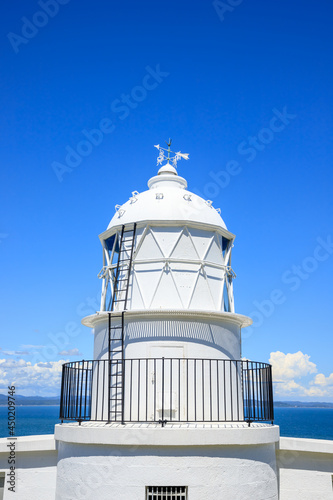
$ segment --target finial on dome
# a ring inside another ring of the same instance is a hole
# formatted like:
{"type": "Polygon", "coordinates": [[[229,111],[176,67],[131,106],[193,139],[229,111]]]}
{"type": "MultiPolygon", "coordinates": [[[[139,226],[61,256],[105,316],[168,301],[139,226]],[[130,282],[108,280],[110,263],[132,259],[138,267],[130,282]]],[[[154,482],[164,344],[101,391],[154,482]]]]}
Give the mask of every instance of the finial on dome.
{"type": "Polygon", "coordinates": [[[178,175],[176,168],[174,167],[168,162],[168,163],[164,165],[159,169],[158,174],[158,175],[162,174],[169,173],[176,175],[178,175]]]}
{"type": "Polygon", "coordinates": [[[177,175],[176,166],[177,168],[177,161],[182,158],[188,161],[189,157],[189,154],[184,154],[180,152],[174,152],[170,150],[172,140],[170,138],[168,143],[166,142],[168,149],[162,148],[159,144],[153,146],[159,150],[159,155],[157,159],[157,165],[161,165],[164,161],[168,162],[162,166],[158,172],[158,174],[165,173],[172,173],[177,175]],[[170,153],[172,153],[175,155],[171,158],[170,153]],[[170,164],[170,160],[171,160],[173,165],[170,164]],[[166,155],[164,152],[167,152],[167,157],[166,155]]]}

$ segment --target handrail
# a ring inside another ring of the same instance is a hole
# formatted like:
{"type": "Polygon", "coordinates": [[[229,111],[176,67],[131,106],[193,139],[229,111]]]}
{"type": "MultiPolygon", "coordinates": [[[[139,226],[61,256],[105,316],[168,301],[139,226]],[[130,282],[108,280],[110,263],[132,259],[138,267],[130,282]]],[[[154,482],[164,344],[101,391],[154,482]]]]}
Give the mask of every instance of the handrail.
{"type": "Polygon", "coordinates": [[[171,358],[133,358],[113,361],[113,369],[124,375],[124,392],[121,399],[117,397],[117,386],[109,385],[109,360],[95,360],[70,362],[63,365],[60,412],[60,420],[86,421],[159,422],[163,425],[167,422],[247,422],[274,421],[272,378],[271,365],[262,362],[223,359],[171,358]],[[113,404],[120,406],[109,412],[113,404]]]}

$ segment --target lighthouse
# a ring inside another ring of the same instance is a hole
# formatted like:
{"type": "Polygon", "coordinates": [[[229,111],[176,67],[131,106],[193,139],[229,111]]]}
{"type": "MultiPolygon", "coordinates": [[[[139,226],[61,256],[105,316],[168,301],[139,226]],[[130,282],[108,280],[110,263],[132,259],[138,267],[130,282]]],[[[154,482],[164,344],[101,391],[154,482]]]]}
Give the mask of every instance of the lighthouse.
{"type": "Polygon", "coordinates": [[[235,237],[228,229],[211,200],[205,200],[188,190],[187,182],[177,171],[179,160],[188,160],[188,154],[171,151],[170,139],[166,149],[156,144],[158,172],[148,180],[148,191],[130,193],[127,201],[115,207],[115,212],[106,230],[99,236],[102,248],[100,310],[82,319],[82,323],[94,331],[94,359],[67,363],[63,367],[61,394],[61,424],[56,426],[55,437],[58,442],[58,456],[56,498],[60,500],[110,498],[137,500],[274,499],[278,498],[276,458],[275,448],[279,438],[278,426],[274,426],[271,368],[268,364],[241,358],[241,330],[252,323],[251,319],[235,311],[233,283],[236,276],[231,260],[235,237]]]}

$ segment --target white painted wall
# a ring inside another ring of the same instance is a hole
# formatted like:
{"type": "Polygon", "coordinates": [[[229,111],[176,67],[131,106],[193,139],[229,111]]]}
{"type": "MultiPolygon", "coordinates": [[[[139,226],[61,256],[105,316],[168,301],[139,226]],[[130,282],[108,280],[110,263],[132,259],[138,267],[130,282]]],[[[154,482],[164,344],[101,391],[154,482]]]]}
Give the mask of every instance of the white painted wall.
{"type": "MultiPolygon", "coordinates": [[[[55,497],[57,461],[57,453],[55,440],[53,435],[37,436],[18,437],[15,442],[16,451],[16,482],[15,493],[8,491],[8,485],[5,481],[4,500],[49,500],[55,497]]],[[[8,457],[8,449],[7,445],[10,440],[3,438],[0,441],[0,472],[7,474],[9,470],[8,457]]]]}
{"type": "Polygon", "coordinates": [[[277,463],[279,468],[280,490],[280,500],[332,500],[333,496],[333,441],[307,439],[293,438],[287,438],[281,437],[279,444],[279,448],[277,451],[277,463]]]}
{"type": "MultiPolygon", "coordinates": [[[[225,359],[240,359],[240,326],[241,320],[237,320],[236,314],[233,322],[232,318],[209,314],[205,316],[195,315],[176,315],[174,311],[166,311],[153,316],[148,313],[141,317],[136,317],[128,311],[125,317],[125,331],[124,342],[126,358],[151,357],[150,351],[151,345],[167,345],[171,342],[180,346],[184,349],[183,355],[188,358],[225,359]]],[[[108,318],[106,314],[100,321],[97,316],[94,331],[94,359],[108,359],[108,318]]],[[[119,324],[114,321],[114,325],[119,324]]]]}

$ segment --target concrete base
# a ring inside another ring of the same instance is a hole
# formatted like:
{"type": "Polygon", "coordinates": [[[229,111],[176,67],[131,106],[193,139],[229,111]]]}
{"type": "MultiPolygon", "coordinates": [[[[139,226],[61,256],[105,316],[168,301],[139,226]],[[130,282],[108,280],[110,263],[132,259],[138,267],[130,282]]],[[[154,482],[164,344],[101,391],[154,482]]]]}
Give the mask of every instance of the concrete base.
{"type": "Polygon", "coordinates": [[[56,426],[56,436],[59,446],[56,496],[57,500],[109,498],[112,491],[112,498],[119,500],[145,499],[145,486],[187,486],[189,498],[193,500],[210,500],[214,498],[226,498],[230,500],[261,500],[278,499],[278,493],[275,449],[279,436],[279,428],[275,426],[257,425],[250,427],[240,423],[229,425],[168,425],[164,428],[154,425],[142,425],[124,426],[103,424],[99,426],[86,424],[64,424],[56,426]]]}
{"type": "MultiPolygon", "coordinates": [[[[280,481],[280,500],[332,500],[333,452],[333,441],[281,437],[277,444],[278,431],[276,427],[253,424],[248,428],[242,423],[207,425],[194,424],[173,426],[135,425],[129,426],[83,423],[80,427],[76,424],[64,424],[56,427],[59,449],[57,498],[66,500],[93,499],[145,500],[145,485],[162,486],[166,485],[189,486],[189,499],[250,499],[276,498],[275,455],[280,481]]],[[[5,483],[4,500],[14,497],[19,500],[54,500],[55,496],[57,464],[57,447],[53,435],[18,437],[16,441],[16,486],[14,496],[5,483]]],[[[10,438],[0,440],[0,475],[7,475],[9,471],[8,456],[10,438]]]]}

